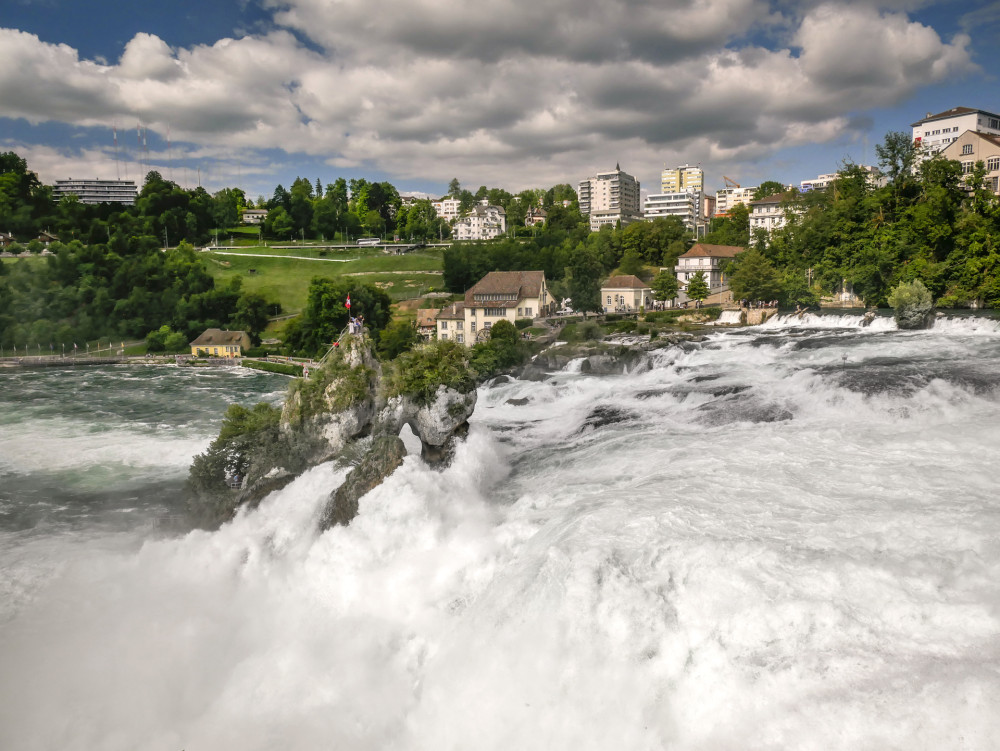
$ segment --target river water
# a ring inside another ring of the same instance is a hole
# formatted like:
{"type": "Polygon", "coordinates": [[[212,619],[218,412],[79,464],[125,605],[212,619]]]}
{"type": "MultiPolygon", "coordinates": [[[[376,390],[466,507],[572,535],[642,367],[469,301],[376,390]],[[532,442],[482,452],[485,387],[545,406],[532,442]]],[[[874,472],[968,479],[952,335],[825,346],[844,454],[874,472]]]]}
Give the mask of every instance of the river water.
{"type": "Polygon", "coordinates": [[[994,477],[1000,442],[1000,325],[982,318],[947,318],[927,332],[897,332],[889,318],[862,329],[860,316],[807,316],[711,334],[705,342],[658,352],[649,369],[619,377],[585,377],[572,365],[546,382],[507,382],[482,389],[469,437],[447,470],[431,470],[415,455],[365,499],[352,525],[317,534],[316,521],[325,499],[347,470],[321,465],[214,533],[184,528],[180,490],[189,459],[211,441],[226,402],[277,401],[286,382],[270,375],[164,369],[26,372],[0,375],[0,748],[7,749],[824,749],[996,749],[1000,731],[1000,505],[994,477]]]}

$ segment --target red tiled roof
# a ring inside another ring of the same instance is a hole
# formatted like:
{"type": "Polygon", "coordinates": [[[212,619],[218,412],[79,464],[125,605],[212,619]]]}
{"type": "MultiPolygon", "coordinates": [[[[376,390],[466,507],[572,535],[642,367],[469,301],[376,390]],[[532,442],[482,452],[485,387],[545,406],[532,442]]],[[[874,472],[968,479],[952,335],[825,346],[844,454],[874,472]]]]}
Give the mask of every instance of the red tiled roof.
{"type": "Polygon", "coordinates": [[[602,285],[601,289],[650,289],[650,286],[634,275],[621,275],[608,278],[602,285]]]}
{"type": "Polygon", "coordinates": [[[215,328],[210,328],[201,334],[198,338],[191,342],[189,346],[216,346],[241,344],[243,337],[247,336],[246,332],[237,330],[231,331],[227,330],[225,331],[215,328]]]}
{"type": "Polygon", "coordinates": [[[437,320],[445,319],[448,320],[464,320],[464,316],[465,302],[456,302],[458,303],[453,303],[440,311],[437,316],[437,320]]]}
{"type": "MultiPolygon", "coordinates": [[[[544,271],[495,271],[489,273],[465,293],[465,304],[470,307],[475,301],[475,294],[491,294],[514,295],[519,299],[538,297],[544,280],[544,271]]],[[[490,301],[490,307],[503,307],[502,301],[490,301]]]]}
{"type": "Polygon", "coordinates": [[[730,258],[735,257],[738,253],[743,252],[745,248],[737,246],[718,245],[702,243],[696,243],[685,253],[680,256],[681,258],[688,257],[701,257],[730,258]]]}

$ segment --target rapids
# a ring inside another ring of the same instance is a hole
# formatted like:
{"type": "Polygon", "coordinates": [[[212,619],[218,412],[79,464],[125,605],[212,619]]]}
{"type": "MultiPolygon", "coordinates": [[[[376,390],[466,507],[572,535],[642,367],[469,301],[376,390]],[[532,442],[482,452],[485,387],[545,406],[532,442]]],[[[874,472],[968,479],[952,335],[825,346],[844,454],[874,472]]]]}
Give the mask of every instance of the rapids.
{"type": "Polygon", "coordinates": [[[590,378],[571,366],[544,382],[499,381],[483,388],[468,438],[447,470],[431,470],[415,455],[364,499],[352,525],[316,533],[316,516],[348,469],[323,464],[214,533],[163,526],[164,511],[187,463],[218,428],[203,405],[275,397],[283,381],[246,382],[232,372],[211,383],[168,368],[127,399],[134,407],[109,407],[115,390],[130,395],[128,369],[65,374],[81,393],[75,401],[38,383],[46,373],[4,378],[0,483],[0,747],[6,749],[715,749],[993,749],[1000,734],[1000,513],[993,475],[1000,438],[1000,325],[984,318],[945,319],[929,331],[899,332],[888,318],[863,329],[860,315],[775,317],[762,327],[713,332],[705,341],[657,352],[652,368],[627,376],[590,378]],[[57,512],[47,497],[60,480],[71,488],[62,505],[89,498],[88,512],[57,512]],[[82,379],[106,379],[107,390],[87,405],[82,379]],[[101,481],[127,501],[101,505],[101,481]]]}

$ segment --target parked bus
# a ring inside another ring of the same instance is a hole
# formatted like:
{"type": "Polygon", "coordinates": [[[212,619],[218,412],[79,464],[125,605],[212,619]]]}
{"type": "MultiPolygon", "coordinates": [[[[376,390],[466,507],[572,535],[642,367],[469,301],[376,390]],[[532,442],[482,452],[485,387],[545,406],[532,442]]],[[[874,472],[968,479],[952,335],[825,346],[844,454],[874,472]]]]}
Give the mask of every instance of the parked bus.
{"type": "Polygon", "coordinates": [[[360,238],[356,241],[358,246],[373,246],[381,244],[381,239],[377,237],[368,237],[366,238],[360,238]]]}

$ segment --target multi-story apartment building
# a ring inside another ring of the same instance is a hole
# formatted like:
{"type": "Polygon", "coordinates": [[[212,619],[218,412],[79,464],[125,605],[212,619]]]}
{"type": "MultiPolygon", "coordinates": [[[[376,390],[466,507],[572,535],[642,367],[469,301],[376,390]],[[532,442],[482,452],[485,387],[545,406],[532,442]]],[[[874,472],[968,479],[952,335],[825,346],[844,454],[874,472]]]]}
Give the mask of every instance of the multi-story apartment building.
{"type": "Polygon", "coordinates": [[[499,206],[486,205],[478,204],[469,213],[456,221],[454,225],[454,235],[456,240],[484,240],[496,238],[506,232],[506,215],[504,209],[499,206]]]}
{"type": "Polygon", "coordinates": [[[661,193],[665,194],[681,192],[704,192],[704,172],[700,167],[696,166],[683,165],[672,169],[664,169],[661,173],[661,193]]]}
{"type": "Polygon", "coordinates": [[[640,206],[640,183],[631,175],[622,171],[617,163],[615,170],[599,174],[578,183],[578,201],[581,214],[589,216],[591,231],[597,231],[602,226],[620,224],[624,225],[641,219],[640,206]]]}
{"type": "Polygon", "coordinates": [[[754,201],[750,201],[750,226],[751,236],[756,229],[762,229],[769,235],[786,225],[789,213],[793,213],[797,210],[788,204],[794,197],[788,193],[782,193],[773,195],[754,201]]]}
{"type": "MultiPolygon", "coordinates": [[[[800,182],[800,192],[808,192],[812,190],[824,190],[837,178],[838,173],[821,174],[816,178],[800,182]]],[[[873,187],[880,187],[885,184],[885,179],[877,168],[873,166],[859,165],[867,174],[867,182],[873,187]]]]}
{"type": "Polygon", "coordinates": [[[685,253],[678,258],[677,265],[674,269],[681,287],[686,289],[688,281],[700,271],[708,283],[710,290],[714,292],[727,285],[727,280],[722,268],[723,262],[733,258],[745,249],[741,247],[696,243],[685,253]]]}
{"type": "Polygon", "coordinates": [[[131,180],[87,180],[83,179],[77,180],[71,178],[66,180],[57,180],[53,187],[53,196],[57,201],[65,195],[77,195],[81,204],[115,203],[129,205],[133,205],[137,195],[136,182],[131,180]]]}
{"type": "Polygon", "coordinates": [[[440,200],[432,202],[432,204],[438,217],[449,221],[456,219],[460,216],[460,199],[452,199],[444,198],[440,200]]]}
{"type": "Polygon", "coordinates": [[[1000,195],[1000,136],[980,132],[966,131],[941,151],[941,155],[945,158],[961,162],[964,182],[973,171],[976,162],[982,161],[986,170],[985,180],[988,188],[996,195],[1000,195]]]}
{"type": "Polygon", "coordinates": [[[913,141],[920,146],[920,161],[927,159],[945,148],[967,130],[996,135],[1000,135],[1000,115],[988,111],[964,107],[957,107],[937,114],[927,113],[925,118],[912,124],[913,132],[913,141]]]}
{"type": "Polygon", "coordinates": [[[701,193],[682,191],[670,193],[652,194],[647,196],[644,205],[644,219],[651,220],[658,218],[674,216],[680,218],[689,231],[694,232],[700,216],[700,203],[701,193]]]}
{"type": "Polygon", "coordinates": [[[716,216],[728,214],[736,205],[748,205],[753,198],[754,193],[758,190],[757,186],[750,187],[727,187],[716,191],[716,202],[714,215],[716,216]]]}

